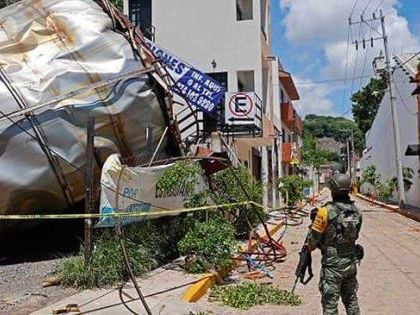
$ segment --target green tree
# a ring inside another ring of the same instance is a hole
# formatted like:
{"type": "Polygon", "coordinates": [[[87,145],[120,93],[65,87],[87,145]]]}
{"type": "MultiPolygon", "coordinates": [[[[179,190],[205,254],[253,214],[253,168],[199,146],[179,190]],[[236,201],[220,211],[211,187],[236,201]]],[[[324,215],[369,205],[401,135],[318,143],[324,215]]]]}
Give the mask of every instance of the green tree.
{"type": "Polygon", "coordinates": [[[304,196],[303,193],[303,189],[307,187],[311,187],[313,183],[311,180],[304,180],[298,175],[287,175],[289,176],[284,176],[280,179],[279,184],[279,189],[282,194],[282,197],[287,201],[288,205],[295,205],[298,201],[302,200],[304,196]]]}
{"type": "Polygon", "coordinates": [[[303,140],[302,155],[303,164],[307,166],[311,166],[318,170],[319,170],[320,166],[327,163],[328,161],[329,152],[319,147],[319,145],[313,136],[305,136],[303,140]]]}
{"type": "Polygon", "coordinates": [[[370,129],[378,111],[379,107],[387,88],[387,84],[386,79],[383,77],[379,79],[372,78],[368,84],[359,91],[353,94],[351,99],[353,103],[352,108],[352,112],[356,123],[361,131],[365,133],[370,129]]]}
{"type": "Polygon", "coordinates": [[[352,134],[353,131],[355,146],[355,150],[361,153],[365,146],[365,142],[364,133],[360,130],[355,122],[351,120],[347,119],[343,117],[321,116],[311,114],[305,117],[304,124],[304,129],[305,133],[312,136],[316,138],[321,138],[325,137],[334,138],[337,142],[345,143],[352,134]]]}

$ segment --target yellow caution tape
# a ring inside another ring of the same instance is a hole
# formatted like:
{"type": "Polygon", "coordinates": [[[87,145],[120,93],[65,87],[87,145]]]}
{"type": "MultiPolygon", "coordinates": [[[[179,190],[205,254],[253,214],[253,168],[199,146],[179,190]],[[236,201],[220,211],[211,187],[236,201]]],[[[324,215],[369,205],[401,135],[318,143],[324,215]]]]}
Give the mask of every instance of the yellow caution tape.
{"type": "Polygon", "coordinates": [[[122,217],[139,217],[158,216],[175,215],[180,213],[184,213],[200,211],[207,210],[216,210],[222,208],[227,208],[239,206],[252,205],[264,209],[269,209],[262,205],[252,201],[243,201],[245,202],[240,202],[206,206],[190,208],[186,208],[170,210],[155,211],[145,212],[117,212],[104,214],[98,213],[94,213],[90,214],[86,213],[76,214],[34,214],[12,215],[0,215],[0,220],[43,220],[66,219],[87,219],[100,218],[115,217],[113,218],[122,217]]]}

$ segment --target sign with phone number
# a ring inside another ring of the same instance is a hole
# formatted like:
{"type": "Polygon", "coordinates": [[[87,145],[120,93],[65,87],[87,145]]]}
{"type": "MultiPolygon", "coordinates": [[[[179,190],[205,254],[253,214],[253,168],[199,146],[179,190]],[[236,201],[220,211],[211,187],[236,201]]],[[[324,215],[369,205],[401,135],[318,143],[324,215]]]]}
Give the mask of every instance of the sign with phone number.
{"type": "Polygon", "coordinates": [[[199,109],[210,113],[215,109],[217,104],[221,102],[226,90],[221,84],[212,78],[186,63],[176,56],[161,48],[151,41],[147,39],[147,44],[155,56],[161,59],[161,60],[165,65],[169,73],[176,83],[172,87],[172,91],[188,101],[189,104],[199,109]]]}

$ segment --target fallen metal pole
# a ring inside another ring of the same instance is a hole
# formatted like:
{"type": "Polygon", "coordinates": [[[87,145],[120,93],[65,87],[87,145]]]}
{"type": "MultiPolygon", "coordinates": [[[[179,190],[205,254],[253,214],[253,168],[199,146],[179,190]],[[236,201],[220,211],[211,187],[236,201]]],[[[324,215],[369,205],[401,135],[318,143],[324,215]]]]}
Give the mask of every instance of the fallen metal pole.
{"type": "MultiPolygon", "coordinates": [[[[95,119],[93,116],[89,116],[87,127],[87,134],[86,155],[87,165],[86,163],[85,186],[85,213],[90,214],[94,213],[94,208],[95,198],[94,193],[95,189],[94,180],[94,166],[93,162],[94,154],[94,146],[95,124],[95,119]]],[[[85,219],[84,236],[84,252],[85,264],[89,263],[91,256],[93,247],[92,240],[92,218],[85,219]]]]}
{"type": "Polygon", "coordinates": [[[156,157],[157,154],[162,144],[164,139],[166,136],[168,129],[168,127],[166,127],[163,133],[155,150],[151,158],[148,166],[150,167],[156,157]]]}

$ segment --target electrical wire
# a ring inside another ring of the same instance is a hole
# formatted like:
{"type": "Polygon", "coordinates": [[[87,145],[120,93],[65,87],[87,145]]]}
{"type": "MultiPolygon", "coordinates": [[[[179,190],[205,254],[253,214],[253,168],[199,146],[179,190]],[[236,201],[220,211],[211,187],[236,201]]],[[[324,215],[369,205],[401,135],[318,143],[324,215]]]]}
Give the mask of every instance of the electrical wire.
{"type": "Polygon", "coordinates": [[[321,84],[333,82],[347,81],[349,79],[360,79],[372,77],[372,75],[365,75],[363,76],[358,76],[350,78],[339,78],[329,79],[317,81],[309,81],[297,82],[294,84],[299,85],[304,85],[317,84],[321,84]]]}
{"type": "Polygon", "coordinates": [[[357,5],[359,1],[360,0],[356,0],[353,6],[349,16],[349,18],[350,20],[352,16],[357,5]]]}
{"type": "Polygon", "coordinates": [[[412,60],[416,57],[420,55],[420,51],[416,53],[411,57],[407,60],[405,61],[401,64],[399,65],[402,66],[406,64],[412,60]]]}
{"type": "Polygon", "coordinates": [[[385,0],[380,0],[380,2],[374,11],[374,12],[379,11],[377,10],[381,7],[385,0]]]}
{"type": "MultiPolygon", "coordinates": [[[[359,89],[360,90],[361,90],[363,79],[364,74],[366,66],[367,58],[369,49],[368,51],[367,47],[365,50],[365,54],[364,58],[362,71],[360,76],[359,89]]],[[[371,24],[369,36],[368,38],[371,38],[373,30],[372,31],[372,26],[373,22],[371,22],[371,24]]]]}
{"type": "Polygon", "coordinates": [[[405,99],[402,96],[399,89],[398,90],[398,86],[394,81],[394,86],[397,92],[402,104],[406,111],[406,112],[410,114],[411,115],[416,116],[419,114],[416,112],[412,112],[411,110],[405,102],[406,99],[413,97],[412,95],[411,95],[405,99]]]}
{"type": "MultiPolygon", "coordinates": [[[[355,64],[354,62],[353,76],[351,86],[351,93],[353,93],[354,86],[356,74],[358,61],[359,52],[356,48],[355,64]]],[[[359,26],[359,31],[358,36],[356,41],[360,41],[362,30],[362,23],[360,23],[359,26]]]]}
{"type": "Polygon", "coordinates": [[[370,4],[371,4],[372,0],[369,0],[367,4],[362,12],[361,16],[362,15],[363,16],[370,4]]]}
{"type": "Polygon", "coordinates": [[[346,97],[347,91],[346,86],[347,82],[348,68],[349,56],[350,38],[350,31],[351,27],[350,22],[347,29],[347,33],[346,52],[345,71],[343,86],[343,95],[341,107],[341,111],[343,111],[345,104],[346,97]]]}

